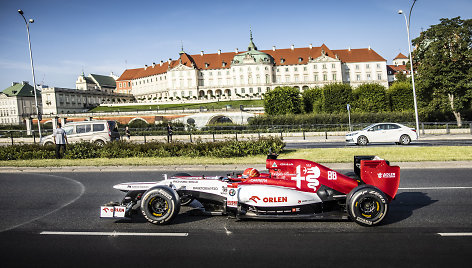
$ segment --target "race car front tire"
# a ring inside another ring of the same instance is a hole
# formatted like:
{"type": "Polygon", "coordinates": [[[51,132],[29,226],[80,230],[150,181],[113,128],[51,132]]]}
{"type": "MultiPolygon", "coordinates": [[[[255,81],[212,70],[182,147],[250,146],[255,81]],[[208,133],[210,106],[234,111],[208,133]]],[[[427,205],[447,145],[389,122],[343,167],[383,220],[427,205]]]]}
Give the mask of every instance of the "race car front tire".
{"type": "Polygon", "coordinates": [[[353,221],[363,226],[373,226],[379,224],[384,218],[388,210],[388,200],[384,193],[377,188],[371,185],[362,185],[353,189],[348,195],[346,200],[347,210],[349,215],[353,221]]]}
{"type": "Polygon", "coordinates": [[[180,210],[180,199],[178,195],[174,190],[169,187],[165,186],[156,186],[146,191],[143,195],[141,202],[141,211],[143,215],[150,223],[157,224],[167,224],[171,222],[178,214],[180,210]]]}

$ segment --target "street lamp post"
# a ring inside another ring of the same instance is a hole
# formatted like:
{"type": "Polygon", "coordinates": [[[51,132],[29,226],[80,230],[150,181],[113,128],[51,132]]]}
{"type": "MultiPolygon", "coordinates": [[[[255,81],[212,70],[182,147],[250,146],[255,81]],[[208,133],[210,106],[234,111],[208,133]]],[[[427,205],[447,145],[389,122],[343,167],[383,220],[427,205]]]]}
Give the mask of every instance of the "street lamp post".
{"type": "Polygon", "coordinates": [[[418,112],[416,95],[415,84],[413,68],[413,64],[411,50],[410,33],[409,28],[410,30],[410,23],[411,13],[413,8],[416,1],[417,0],[414,0],[409,12],[408,21],[406,17],[406,16],[402,10],[398,10],[398,14],[403,14],[405,19],[406,26],[408,39],[408,46],[409,52],[410,66],[412,81],[413,92],[414,102],[415,113],[416,123],[416,131],[418,139],[420,138],[419,121],[418,116],[418,112]]]}
{"type": "Polygon", "coordinates": [[[34,22],[33,18],[28,21],[27,21],[23,14],[24,14],[22,10],[20,8],[17,12],[21,15],[25,22],[27,31],[29,48],[30,58],[33,80],[33,89],[35,100],[36,111],[38,119],[38,128],[39,136],[40,140],[42,137],[41,133],[40,118],[40,114],[38,102],[36,86],[34,69],[32,53],[30,38],[29,25],[29,23],[34,23],[34,22]]]}

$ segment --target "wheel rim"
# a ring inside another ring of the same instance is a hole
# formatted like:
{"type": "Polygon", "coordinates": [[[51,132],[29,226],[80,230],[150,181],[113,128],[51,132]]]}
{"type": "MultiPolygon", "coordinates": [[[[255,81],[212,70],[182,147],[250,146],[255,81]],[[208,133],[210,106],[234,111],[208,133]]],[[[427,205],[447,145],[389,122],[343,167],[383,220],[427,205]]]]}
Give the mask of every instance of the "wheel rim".
{"type": "Polygon", "coordinates": [[[157,217],[160,217],[164,215],[168,212],[169,208],[169,205],[166,199],[156,196],[150,199],[148,203],[148,208],[149,210],[152,214],[153,215],[157,217]]]}
{"type": "Polygon", "coordinates": [[[359,138],[359,144],[363,145],[367,144],[367,138],[363,136],[362,136],[360,137],[359,138]]]}
{"type": "Polygon", "coordinates": [[[409,143],[409,137],[407,136],[402,136],[401,142],[403,143],[401,144],[405,144],[409,143]]]}
{"type": "Polygon", "coordinates": [[[381,212],[380,208],[380,204],[379,201],[371,197],[364,197],[356,203],[356,206],[359,211],[363,217],[370,219],[375,218],[381,212]]]}

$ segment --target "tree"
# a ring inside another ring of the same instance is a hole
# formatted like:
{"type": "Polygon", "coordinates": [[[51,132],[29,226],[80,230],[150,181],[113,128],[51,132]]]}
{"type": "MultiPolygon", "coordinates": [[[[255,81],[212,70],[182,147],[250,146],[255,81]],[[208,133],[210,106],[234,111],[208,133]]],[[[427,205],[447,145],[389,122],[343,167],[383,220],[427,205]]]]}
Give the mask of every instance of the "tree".
{"type": "Polygon", "coordinates": [[[337,83],[329,84],[323,87],[323,97],[322,108],[323,112],[332,113],[337,113],[346,111],[346,105],[352,102],[352,90],[351,86],[347,84],[337,83]]]}
{"type": "Polygon", "coordinates": [[[270,115],[293,114],[297,114],[301,113],[301,98],[299,89],[297,89],[290,87],[276,87],[276,88],[265,93],[264,104],[265,112],[270,115]]]}
{"type": "Polygon", "coordinates": [[[412,90],[412,84],[409,82],[404,82],[396,81],[387,91],[390,102],[390,106],[392,111],[412,111],[414,108],[414,104],[412,90]]]}
{"type": "Polygon", "coordinates": [[[470,109],[470,103],[472,95],[472,19],[463,20],[458,17],[450,19],[441,19],[441,23],[436,25],[432,25],[429,29],[421,33],[419,37],[413,40],[413,45],[417,46],[414,52],[414,62],[417,71],[418,97],[421,102],[422,108],[429,111],[435,111],[452,112],[457,122],[458,127],[462,125],[462,121],[461,114],[470,109]]]}
{"type": "Polygon", "coordinates": [[[317,87],[316,88],[312,88],[304,90],[302,94],[303,110],[305,113],[318,112],[321,110],[320,104],[322,100],[322,89],[317,87]]]}
{"type": "Polygon", "coordinates": [[[400,71],[396,73],[395,76],[396,81],[403,82],[405,82],[410,81],[411,83],[411,78],[407,77],[408,76],[404,73],[400,71]]]}
{"type": "Polygon", "coordinates": [[[373,83],[369,83],[367,84],[363,84],[356,88],[353,93],[354,95],[354,101],[353,110],[357,111],[366,112],[372,112],[389,111],[389,106],[388,99],[385,87],[379,84],[373,83]]]}

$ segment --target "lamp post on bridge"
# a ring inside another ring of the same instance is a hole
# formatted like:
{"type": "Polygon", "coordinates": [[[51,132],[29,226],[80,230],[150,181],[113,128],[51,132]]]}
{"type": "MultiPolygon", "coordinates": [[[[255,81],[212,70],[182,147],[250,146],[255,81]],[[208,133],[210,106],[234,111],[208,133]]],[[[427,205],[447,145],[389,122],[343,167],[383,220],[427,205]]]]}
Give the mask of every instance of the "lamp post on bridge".
{"type": "Polygon", "coordinates": [[[410,25],[411,13],[414,6],[416,2],[416,0],[414,0],[409,13],[408,20],[406,17],[405,13],[401,10],[398,11],[398,14],[403,14],[405,19],[407,33],[408,41],[408,48],[409,52],[410,66],[412,81],[413,92],[414,102],[415,115],[416,125],[416,131],[418,139],[420,138],[419,122],[418,115],[417,100],[416,95],[415,84],[413,68],[413,64],[411,51],[410,32],[410,25]]]}
{"type": "Polygon", "coordinates": [[[20,9],[19,8],[18,13],[21,15],[25,22],[26,26],[28,39],[29,49],[31,67],[32,71],[33,83],[33,89],[35,100],[35,104],[38,122],[38,127],[39,137],[41,141],[42,136],[41,132],[41,128],[40,124],[41,116],[39,109],[36,85],[33,61],[31,45],[30,37],[29,26],[30,23],[34,23],[34,19],[29,19],[29,21],[27,21],[23,14],[25,13],[20,9]]]}

